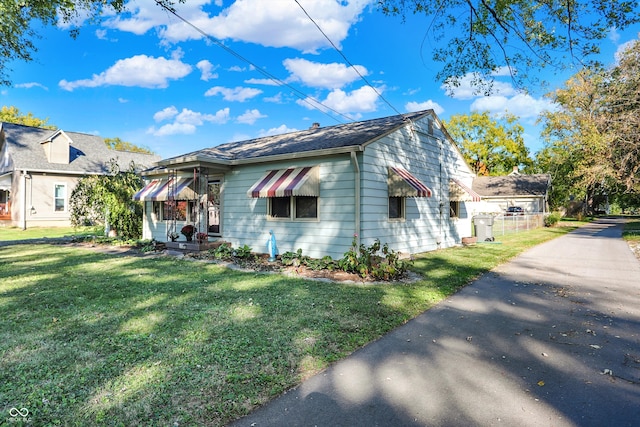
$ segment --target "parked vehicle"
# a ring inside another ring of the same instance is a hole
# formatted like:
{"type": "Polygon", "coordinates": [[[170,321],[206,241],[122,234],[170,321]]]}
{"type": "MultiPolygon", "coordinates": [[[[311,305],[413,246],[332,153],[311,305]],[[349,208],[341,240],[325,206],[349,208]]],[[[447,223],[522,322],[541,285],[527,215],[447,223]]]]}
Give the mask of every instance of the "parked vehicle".
{"type": "Polygon", "coordinates": [[[507,212],[506,210],[505,216],[517,216],[524,215],[524,210],[522,207],[516,206],[510,206],[512,207],[508,207],[507,212]]]}

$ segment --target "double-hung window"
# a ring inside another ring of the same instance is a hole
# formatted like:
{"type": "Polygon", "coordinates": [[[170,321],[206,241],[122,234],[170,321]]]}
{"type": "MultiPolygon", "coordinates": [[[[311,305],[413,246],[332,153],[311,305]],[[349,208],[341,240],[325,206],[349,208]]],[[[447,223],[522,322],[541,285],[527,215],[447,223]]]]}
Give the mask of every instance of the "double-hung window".
{"type": "Polygon", "coordinates": [[[54,184],[54,204],[53,202],[55,212],[66,212],[67,202],[67,188],[66,184],[54,184]]]}

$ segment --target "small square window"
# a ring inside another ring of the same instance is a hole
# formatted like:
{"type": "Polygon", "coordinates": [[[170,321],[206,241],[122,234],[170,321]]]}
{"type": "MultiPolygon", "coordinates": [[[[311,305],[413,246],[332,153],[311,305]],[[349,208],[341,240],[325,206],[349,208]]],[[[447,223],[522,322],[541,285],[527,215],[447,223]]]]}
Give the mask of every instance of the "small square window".
{"type": "Polygon", "coordinates": [[[389,197],[389,219],[403,219],[405,216],[404,210],[405,198],[403,197],[389,197]]]}
{"type": "Polygon", "coordinates": [[[307,196],[300,196],[295,198],[295,209],[296,215],[294,216],[298,219],[314,219],[318,217],[317,212],[318,212],[317,205],[317,197],[307,196]]]}
{"type": "Polygon", "coordinates": [[[291,204],[290,197],[274,197],[269,199],[269,213],[272,218],[291,218],[291,204]]]}

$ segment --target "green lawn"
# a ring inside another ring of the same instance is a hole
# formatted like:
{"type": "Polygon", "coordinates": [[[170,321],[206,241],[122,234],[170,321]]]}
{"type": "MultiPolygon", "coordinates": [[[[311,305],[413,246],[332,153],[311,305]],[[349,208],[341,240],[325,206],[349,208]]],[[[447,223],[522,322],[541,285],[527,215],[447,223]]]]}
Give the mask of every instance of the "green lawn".
{"type": "Polygon", "coordinates": [[[243,415],[367,343],[421,313],[470,282],[475,277],[532,246],[561,235],[581,224],[572,222],[571,227],[540,229],[500,238],[501,243],[455,248],[425,254],[416,258],[414,270],[423,275],[423,280],[410,284],[365,285],[318,282],[272,274],[238,272],[213,264],[166,257],[120,257],[62,245],[34,244],[0,247],[0,364],[0,424],[20,421],[9,413],[11,408],[28,408],[31,425],[96,425],[211,426],[224,424],[243,415]]]}
{"type": "Polygon", "coordinates": [[[631,241],[640,241],[640,218],[636,217],[630,217],[626,223],[623,233],[623,239],[631,241]]]}
{"type": "Polygon", "coordinates": [[[89,227],[71,228],[73,227],[52,227],[48,228],[44,227],[32,227],[25,230],[15,227],[0,227],[0,242],[5,241],[11,241],[31,239],[54,238],[73,236],[82,236],[96,234],[97,230],[99,234],[104,234],[99,230],[89,227]]]}

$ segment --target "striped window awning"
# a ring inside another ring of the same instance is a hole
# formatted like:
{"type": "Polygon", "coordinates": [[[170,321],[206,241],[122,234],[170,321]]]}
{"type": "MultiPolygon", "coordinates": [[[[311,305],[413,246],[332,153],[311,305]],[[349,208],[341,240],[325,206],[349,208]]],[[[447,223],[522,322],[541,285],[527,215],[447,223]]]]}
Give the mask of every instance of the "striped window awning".
{"type": "Polygon", "coordinates": [[[254,198],[285,197],[294,196],[319,196],[319,179],[318,166],[314,167],[302,167],[268,171],[257,181],[252,186],[247,192],[248,196],[254,198]]]}
{"type": "Polygon", "coordinates": [[[150,182],[133,196],[133,199],[139,201],[155,201],[178,200],[192,200],[197,198],[196,192],[191,189],[190,186],[193,182],[193,178],[171,178],[169,179],[155,179],[150,182]]]}
{"type": "Polygon", "coordinates": [[[470,201],[477,202],[481,201],[481,196],[469,187],[459,180],[454,178],[450,180],[449,187],[449,197],[450,201],[470,201]]]}
{"type": "Polygon", "coordinates": [[[432,197],[432,191],[418,179],[406,170],[398,167],[388,167],[388,189],[389,197],[432,197]]]}

